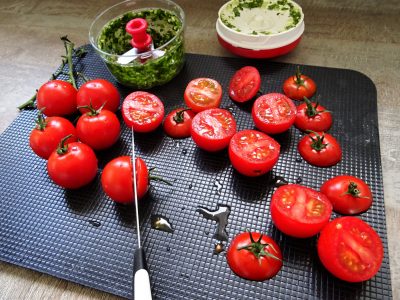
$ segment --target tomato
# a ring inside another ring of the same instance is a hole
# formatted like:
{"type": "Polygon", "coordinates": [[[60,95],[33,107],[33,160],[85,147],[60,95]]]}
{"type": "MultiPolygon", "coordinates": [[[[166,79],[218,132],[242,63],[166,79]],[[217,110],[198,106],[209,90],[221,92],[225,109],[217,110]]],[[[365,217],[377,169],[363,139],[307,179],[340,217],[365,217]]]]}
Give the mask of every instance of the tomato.
{"type": "Polygon", "coordinates": [[[191,135],[193,140],[201,149],[212,152],[221,150],[227,147],[232,137],[236,132],[236,122],[232,115],[226,110],[218,108],[203,111],[199,113],[193,118],[191,128],[191,135]]]}
{"type": "Polygon", "coordinates": [[[303,131],[311,130],[312,131],[325,131],[329,130],[332,125],[332,117],[331,113],[318,103],[311,102],[306,98],[304,98],[304,103],[300,104],[297,108],[297,113],[296,118],[294,124],[297,128],[303,131]]]}
{"type": "Polygon", "coordinates": [[[233,167],[240,173],[246,176],[259,176],[264,174],[271,170],[277,162],[280,154],[280,145],[274,139],[263,133],[255,130],[244,130],[235,134],[232,138],[229,145],[229,157],[233,167]]]}
{"type": "Polygon", "coordinates": [[[301,74],[299,67],[298,66],[296,74],[286,79],[283,85],[283,90],[286,96],[292,99],[299,100],[303,100],[304,97],[311,98],[315,94],[316,90],[316,83],[309,77],[305,75],[301,74]]]}
{"type": "Polygon", "coordinates": [[[300,141],[298,145],[298,150],[301,156],[309,163],[316,166],[323,167],[327,167],[332,166],[336,164],[341,160],[342,156],[342,151],[340,145],[336,139],[331,135],[327,133],[319,132],[312,132],[308,135],[305,135],[300,141]]]}
{"type": "MultiPolygon", "coordinates": [[[[132,158],[129,156],[120,156],[107,163],[103,170],[101,178],[101,183],[104,191],[114,202],[125,204],[130,204],[134,203],[133,184],[133,177],[132,158]]],[[[135,158],[137,196],[139,200],[147,193],[149,182],[149,172],[145,162],[140,157],[135,158]]]]}
{"type": "Polygon", "coordinates": [[[58,185],[64,188],[71,189],[79,188],[91,182],[95,178],[97,171],[97,159],[93,150],[85,144],[79,142],[75,142],[65,145],[65,137],[61,142],[59,148],[52,153],[48,159],[47,168],[50,178],[58,185]]]}
{"type": "Polygon", "coordinates": [[[251,66],[245,66],[236,72],[233,76],[230,82],[229,89],[229,95],[231,99],[237,102],[245,102],[251,99],[256,95],[260,88],[261,83],[261,79],[260,74],[256,68],[251,66]]]}
{"type": "Polygon", "coordinates": [[[196,113],[208,109],[215,108],[219,107],[222,97],[222,88],[220,84],[216,80],[208,78],[198,78],[189,82],[185,90],[184,95],[184,100],[187,106],[192,109],[196,113]]]}
{"type": "Polygon", "coordinates": [[[313,236],[319,232],[329,221],[332,211],[332,206],[328,199],[325,195],[310,188],[295,184],[287,184],[289,185],[280,186],[274,193],[271,200],[270,209],[272,220],[277,228],[284,233],[290,236],[301,238],[305,238],[313,236]]]}
{"type": "Polygon", "coordinates": [[[36,126],[31,132],[29,140],[30,146],[35,153],[42,158],[48,159],[51,153],[56,150],[61,140],[68,135],[73,135],[65,141],[66,144],[77,141],[76,135],[77,136],[75,128],[72,123],[68,120],[64,118],[60,117],[49,117],[45,119],[42,113],[40,111],[36,122],[36,126]]]}
{"type": "Polygon", "coordinates": [[[47,82],[40,87],[37,94],[37,108],[42,111],[47,116],[64,116],[73,114],[77,109],[77,104],[76,100],[77,92],[75,88],[69,83],[65,81],[59,80],[53,80],[48,82],[47,82]]]}
{"type": "Polygon", "coordinates": [[[128,95],[124,100],[122,106],[122,115],[125,122],[128,127],[132,127],[135,131],[140,132],[149,132],[155,130],[162,122],[164,115],[164,106],[160,99],[156,96],[150,93],[141,91],[137,91],[128,95]]]}
{"type": "Polygon", "coordinates": [[[333,210],[339,213],[349,215],[358,214],[368,210],[372,203],[373,196],[369,187],[364,181],[356,177],[348,175],[339,175],[324,182],[320,189],[322,193],[326,195],[332,204],[333,210]]]}
{"type": "Polygon", "coordinates": [[[379,270],[383,259],[383,247],[381,239],[374,229],[365,222],[355,217],[348,216],[335,219],[328,224],[321,232],[317,244],[318,255],[322,263],[328,271],[338,278],[345,281],[352,282],[359,282],[368,280],[374,276],[379,270]]]}
{"type": "Polygon", "coordinates": [[[282,266],[282,254],[280,248],[273,239],[266,235],[256,232],[243,232],[245,233],[238,234],[232,241],[227,251],[227,255],[226,256],[228,264],[234,273],[243,278],[251,280],[260,281],[272,278],[278,273],[282,266]]]}
{"type": "Polygon", "coordinates": [[[262,131],[268,134],[276,134],[281,133],[289,129],[293,124],[295,120],[296,116],[296,107],[293,102],[289,98],[282,94],[278,93],[270,93],[257,98],[253,106],[252,112],[252,116],[256,127],[262,131]]]}
{"type": "MultiPolygon", "coordinates": [[[[120,102],[120,95],[116,87],[110,82],[104,79],[95,79],[85,82],[79,89],[77,93],[77,106],[80,107],[92,105],[93,108],[97,110],[104,105],[104,109],[114,112],[117,112],[120,102]]],[[[83,113],[90,111],[85,108],[79,108],[80,112],[83,113]]]]}
{"type": "Polygon", "coordinates": [[[185,138],[190,136],[191,124],[193,119],[195,115],[190,109],[179,108],[170,112],[166,117],[163,124],[164,131],[170,136],[174,138],[185,138]]]}
{"type": "Polygon", "coordinates": [[[89,104],[88,108],[90,108],[90,112],[84,113],[78,120],[76,127],[77,133],[79,140],[88,145],[95,150],[102,150],[106,149],[110,147],[117,142],[120,135],[120,124],[118,119],[116,115],[112,112],[108,110],[104,109],[94,110],[89,104]]]}

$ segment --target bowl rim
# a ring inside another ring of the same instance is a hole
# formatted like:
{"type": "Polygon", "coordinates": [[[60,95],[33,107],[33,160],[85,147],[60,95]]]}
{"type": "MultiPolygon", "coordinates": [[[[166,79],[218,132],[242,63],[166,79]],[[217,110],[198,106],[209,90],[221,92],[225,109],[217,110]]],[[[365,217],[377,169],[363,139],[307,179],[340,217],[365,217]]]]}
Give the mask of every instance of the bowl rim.
{"type": "MultiPolygon", "coordinates": [[[[125,0],[115,4],[107,8],[103,11],[97,14],[95,18],[91,24],[89,30],[89,41],[92,47],[97,51],[104,55],[109,57],[113,57],[118,58],[123,56],[119,54],[114,54],[106,52],[99,48],[95,42],[95,38],[92,32],[94,26],[99,19],[105,14],[115,8],[129,2],[137,2],[137,0],[134,1],[130,0],[125,0]]],[[[161,50],[177,39],[181,34],[184,30],[186,22],[185,23],[186,17],[184,11],[181,6],[174,2],[170,0],[154,0],[160,2],[164,2],[170,5],[176,6],[180,12],[182,17],[181,21],[182,25],[174,37],[164,44],[152,50],[141,53],[139,54],[145,56],[150,54],[157,50],[161,50]]],[[[126,55],[123,57],[136,57],[138,54],[133,54],[131,55],[126,55]]],[[[144,0],[142,1],[145,3],[148,1],[144,0]]],[[[147,7],[150,9],[155,7],[147,7]]],[[[109,22],[114,19],[110,19],[109,22]]],[[[114,17],[117,18],[118,16],[114,17]]],[[[180,16],[177,17],[180,18],[180,16]]],[[[121,14],[122,15],[125,13],[121,14]]]]}
{"type": "Polygon", "coordinates": [[[218,12],[218,20],[222,25],[225,29],[232,33],[239,35],[237,36],[250,37],[256,39],[256,38],[265,37],[270,37],[281,36],[291,32],[292,31],[299,27],[302,22],[303,24],[304,18],[304,14],[301,6],[296,2],[292,0],[286,0],[293,3],[300,9],[301,17],[297,25],[287,30],[278,33],[268,34],[259,34],[255,35],[239,32],[230,28],[224,24],[221,19],[221,13],[223,9],[232,2],[236,1],[238,0],[230,0],[220,7],[219,11],[218,12]]]}

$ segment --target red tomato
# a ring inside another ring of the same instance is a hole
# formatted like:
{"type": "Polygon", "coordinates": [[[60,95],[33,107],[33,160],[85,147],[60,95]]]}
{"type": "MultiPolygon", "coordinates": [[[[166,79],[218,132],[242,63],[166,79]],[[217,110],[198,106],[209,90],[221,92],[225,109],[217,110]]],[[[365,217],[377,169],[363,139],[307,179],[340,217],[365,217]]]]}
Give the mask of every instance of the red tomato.
{"type": "Polygon", "coordinates": [[[164,131],[170,136],[174,138],[185,138],[190,136],[191,124],[193,119],[195,115],[190,109],[178,108],[169,113],[163,123],[164,131]]]}
{"type": "Polygon", "coordinates": [[[42,111],[47,116],[64,116],[73,114],[76,110],[77,104],[76,100],[77,92],[75,88],[69,83],[65,81],[59,80],[53,80],[48,82],[47,82],[40,87],[37,94],[37,108],[42,111]]]}
{"type": "Polygon", "coordinates": [[[84,114],[79,118],[76,127],[77,133],[79,140],[86,144],[95,150],[101,150],[106,149],[110,147],[117,142],[120,135],[120,124],[118,119],[116,115],[112,112],[108,110],[103,109],[95,110],[91,107],[91,111],[84,114]]]}
{"type": "Polygon", "coordinates": [[[216,108],[220,105],[222,97],[222,88],[220,84],[216,80],[208,78],[198,78],[189,82],[184,93],[184,100],[187,106],[192,109],[196,113],[207,109],[216,108]]]}
{"type": "Polygon", "coordinates": [[[356,177],[348,175],[340,175],[327,180],[321,187],[321,192],[326,195],[332,204],[333,210],[339,213],[349,215],[358,214],[367,210],[368,210],[372,203],[373,196],[369,187],[364,181],[356,177]]]}
{"type": "Polygon", "coordinates": [[[48,159],[52,152],[56,150],[61,140],[68,135],[73,135],[65,141],[66,144],[77,141],[76,135],[77,136],[75,128],[72,123],[68,120],[64,118],[60,117],[49,117],[45,119],[42,113],[38,113],[38,118],[36,122],[36,126],[31,132],[29,140],[30,146],[35,153],[42,158],[48,159]]]}
{"type": "Polygon", "coordinates": [[[91,148],[85,144],[78,142],[74,142],[67,145],[62,141],[59,148],[51,154],[48,160],[47,167],[48,173],[51,179],[58,185],[64,188],[71,189],[79,188],[91,182],[95,178],[97,171],[97,159],[95,154],[91,148]]]}
{"type": "Polygon", "coordinates": [[[255,130],[244,130],[235,134],[232,138],[229,145],[229,157],[233,167],[240,173],[246,176],[259,176],[264,174],[271,170],[277,162],[280,154],[280,145],[274,139],[263,133],[255,130]]]}
{"type": "Polygon", "coordinates": [[[252,116],[255,124],[257,128],[264,132],[268,134],[276,134],[281,133],[287,130],[291,127],[295,120],[296,116],[296,107],[293,102],[289,98],[282,94],[278,93],[270,93],[257,98],[253,106],[252,112],[252,116]]]}
{"type": "MultiPolygon", "coordinates": [[[[125,204],[130,204],[134,203],[133,184],[133,177],[132,158],[129,156],[121,156],[112,160],[104,167],[101,178],[101,183],[104,191],[114,202],[125,204]]],[[[149,182],[149,172],[145,162],[141,158],[137,157],[135,161],[136,173],[136,178],[137,196],[139,200],[147,193],[149,182]]]]}
{"type": "Polygon", "coordinates": [[[203,111],[199,113],[193,118],[191,128],[191,135],[193,140],[201,149],[212,152],[221,150],[227,147],[232,137],[236,132],[236,122],[232,115],[226,110],[218,108],[203,111]]]}
{"type": "Polygon", "coordinates": [[[332,206],[327,197],[321,193],[309,188],[295,184],[290,184],[279,187],[273,194],[270,205],[271,217],[276,227],[284,233],[290,236],[301,238],[305,238],[313,236],[319,232],[329,221],[332,211],[332,206]]]}
{"type": "Polygon", "coordinates": [[[283,86],[283,90],[286,96],[292,99],[299,100],[303,100],[304,97],[311,98],[315,94],[316,90],[316,83],[310,78],[300,73],[300,70],[298,66],[296,74],[290,77],[284,82],[283,86]]]}
{"type": "Polygon", "coordinates": [[[374,276],[379,270],[383,259],[383,247],[381,239],[374,229],[365,222],[355,217],[340,217],[330,222],[321,232],[318,241],[317,246],[319,258],[326,269],[339,279],[350,282],[359,282],[368,280],[374,276]]]}
{"type": "Polygon", "coordinates": [[[137,91],[128,95],[123,102],[122,107],[122,115],[125,122],[128,127],[132,127],[135,131],[140,132],[149,132],[155,130],[162,122],[164,115],[164,106],[160,99],[156,96],[150,93],[141,91],[137,91]]]}
{"type": "Polygon", "coordinates": [[[304,98],[304,103],[300,104],[297,108],[297,113],[296,118],[294,124],[297,128],[303,131],[311,130],[312,131],[325,131],[329,130],[332,124],[332,117],[331,113],[318,103],[311,102],[306,98],[304,98]]]}
{"type": "Polygon", "coordinates": [[[243,278],[257,281],[261,281],[272,278],[278,273],[282,266],[282,254],[280,248],[272,238],[257,232],[245,232],[235,236],[228,249],[226,257],[229,266],[235,274],[243,278]]]}
{"type": "Polygon", "coordinates": [[[251,99],[256,95],[260,88],[261,83],[261,79],[260,74],[256,68],[251,66],[245,66],[236,72],[233,76],[230,82],[229,89],[229,95],[232,100],[239,102],[245,102],[251,99]]]}
{"type": "Polygon", "coordinates": [[[340,145],[336,139],[331,135],[327,133],[319,132],[313,132],[308,135],[305,135],[300,141],[298,145],[298,150],[301,156],[309,163],[316,166],[323,167],[327,167],[332,166],[336,164],[341,160],[342,156],[342,151],[340,145]]]}
{"type": "MultiPolygon", "coordinates": [[[[85,82],[79,89],[77,93],[77,107],[92,105],[92,107],[97,110],[105,104],[103,108],[110,111],[115,112],[117,111],[120,103],[120,95],[116,87],[110,82],[106,80],[102,79],[96,79],[85,82]]],[[[85,108],[79,108],[80,112],[83,113],[90,111],[85,108]]]]}

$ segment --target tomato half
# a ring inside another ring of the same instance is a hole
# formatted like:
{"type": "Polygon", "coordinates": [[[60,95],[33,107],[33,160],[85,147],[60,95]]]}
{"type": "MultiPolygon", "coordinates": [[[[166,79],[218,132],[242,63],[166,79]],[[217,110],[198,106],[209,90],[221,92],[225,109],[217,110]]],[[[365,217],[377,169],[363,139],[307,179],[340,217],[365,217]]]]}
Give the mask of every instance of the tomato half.
{"type": "Polygon", "coordinates": [[[300,104],[297,108],[297,113],[296,118],[294,124],[297,128],[303,131],[311,130],[312,131],[325,131],[329,130],[332,125],[332,116],[330,112],[326,110],[323,106],[319,105],[319,103],[311,102],[306,98],[304,98],[304,103],[300,104]]]}
{"type": "Polygon", "coordinates": [[[321,232],[318,241],[317,246],[319,258],[326,269],[339,279],[351,282],[359,282],[368,280],[374,276],[379,270],[382,263],[384,254],[382,242],[379,236],[372,227],[362,220],[355,217],[340,217],[330,222],[321,232]]]}
{"type": "Polygon", "coordinates": [[[280,145],[274,139],[263,133],[255,130],[244,130],[235,134],[232,138],[229,145],[229,157],[233,167],[240,173],[246,176],[259,176],[264,174],[271,170],[277,162],[280,154],[280,145]]]}
{"type": "Polygon", "coordinates": [[[283,90],[286,96],[292,99],[299,100],[303,100],[304,97],[310,98],[315,94],[316,90],[316,83],[309,77],[305,75],[301,74],[299,66],[295,75],[291,76],[284,82],[283,86],[283,90]]]}
{"type": "Polygon", "coordinates": [[[281,133],[287,130],[291,127],[295,120],[296,116],[296,107],[291,99],[282,94],[278,93],[270,93],[257,98],[253,106],[252,112],[252,116],[256,127],[262,131],[268,134],[276,134],[281,133]]]}
{"type": "Polygon", "coordinates": [[[261,77],[259,71],[255,67],[249,66],[245,66],[236,72],[233,76],[230,82],[229,89],[229,95],[231,99],[237,102],[245,102],[251,99],[256,95],[260,88],[261,82],[261,77]]]}
{"type": "Polygon", "coordinates": [[[77,92],[75,88],[69,83],[65,81],[59,80],[52,80],[47,82],[40,87],[37,94],[37,108],[42,111],[47,116],[64,116],[73,114],[77,109],[77,104],[76,100],[77,92]]]}
{"type": "Polygon", "coordinates": [[[222,88],[220,84],[216,80],[208,78],[198,78],[189,82],[185,90],[184,95],[184,100],[186,105],[190,108],[196,113],[207,109],[216,108],[220,105],[222,97],[222,88]]]}
{"type": "MultiPolygon", "coordinates": [[[[117,112],[120,102],[120,95],[116,87],[110,82],[104,79],[93,79],[95,80],[90,80],[85,83],[78,89],[77,96],[77,106],[79,107],[92,105],[93,108],[97,110],[104,105],[104,109],[114,112],[117,112]]],[[[90,111],[85,108],[79,108],[80,112],[83,113],[90,111]]]]}
{"type": "Polygon", "coordinates": [[[193,119],[195,115],[190,109],[179,108],[170,112],[166,117],[163,124],[164,131],[170,136],[174,138],[185,138],[190,136],[191,124],[193,119]]]}
{"type": "Polygon", "coordinates": [[[275,191],[272,197],[270,206],[271,218],[277,228],[284,233],[291,236],[301,238],[305,238],[313,236],[319,232],[329,221],[332,211],[332,206],[328,199],[325,195],[310,188],[295,184],[289,184],[280,187],[275,191]]]}
{"type": "Polygon", "coordinates": [[[282,266],[282,254],[280,248],[273,239],[266,235],[256,232],[243,232],[245,233],[238,234],[232,241],[227,251],[227,255],[226,256],[228,264],[234,273],[243,278],[251,280],[260,281],[272,278],[278,273],[282,266]]]}
{"type": "Polygon", "coordinates": [[[316,166],[323,167],[327,167],[332,166],[336,164],[341,160],[342,156],[342,152],[341,147],[337,140],[331,135],[327,133],[319,132],[312,132],[301,139],[298,145],[298,150],[301,156],[309,163],[316,166]]]}
{"type": "Polygon", "coordinates": [[[369,187],[364,181],[356,177],[348,175],[339,175],[324,182],[320,189],[322,193],[326,195],[332,204],[333,210],[339,213],[349,215],[358,214],[368,210],[372,203],[373,196],[369,187]]]}
{"type": "Polygon", "coordinates": [[[199,113],[193,118],[191,128],[191,135],[193,140],[201,149],[212,152],[222,150],[228,146],[231,138],[236,132],[236,122],[231,113],[226,110],[218,108],[203,111],[199,113]]]}
{"type": "Polygon", "coordinates": [[[30,146],[35,153],[42,158],[48,159],[52,152],[56,150],[61,140],[68,135],[73,135],[67,139],[66,144],[77,141],[77,134],[75,128],[72,123],[68,120],[64,118],[60,117],[49,117],[45,119],[41,113],[39,113],[38,118],[36,122],[36,127],[32,131],[30,135],[29,140],[30,146]]]}
{"type": "Polygon", "coordinates": [[[97,159],[93,150],[85,144],[78,142],[74,142],[66,145],[62,142],[59,148],[52,153],[48,159],[47,168],[50,178],[58,185],[64,188],[71,189],[79,188],[91,182],[95,177],[97,173],[97,159]]]}
{"type": "MultiPolygon", "coordinates": [[[[129,156],[120,156],[107,163],[103,170],[101,177],[101,182],[104,192],[115,202],[123,204],[130,204],[134,203],[133,184],[133,177],[132,158],[129,156]]],[[[147,192],[149,184],[149,172],[145,162],[141,158],[137,157],[135,161],[137,196],[140,200],[147,192]]]]}
{"type": "Polygon", "coordinates": [[[122,106],[122,115],[125,122],[128,127],[132,127],[135,131],[140,132],[149,132],[155,130],[162,122],[164,115],[164,106],[160,99],[156,96],[150,93],[141,91],[137,91],[130,94],[124,99],[122,106]]]}

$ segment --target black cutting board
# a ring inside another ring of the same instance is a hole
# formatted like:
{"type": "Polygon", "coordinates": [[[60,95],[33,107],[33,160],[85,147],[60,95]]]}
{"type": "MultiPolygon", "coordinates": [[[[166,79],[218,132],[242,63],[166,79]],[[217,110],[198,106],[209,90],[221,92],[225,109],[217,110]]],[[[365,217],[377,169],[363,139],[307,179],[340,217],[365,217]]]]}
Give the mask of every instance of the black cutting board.
{"type": "MultiPolygon", "coordinates": [[[[136,134],[137,152],[150,166],[157,168],[157,174],[174,183],[172,187],[154,182],[140,209],[143,241],[148,260],[154,299],[264,299],[268,298],[331,299],[391,299],[391,289],[377,116],[376,88],[370,79],[357,71],[301,65],[303,72],[313,78],[318,86],[316,98],[334,114],[334,124],[330,133],[337,137],[343,148],[343,160],[332,168],[313,167],[302,160],[295,148],[302,134],[295,128],[275,137],[282,146],[280,159],[272,172],[258,178],[245,178],[232,169],[226,152],[208,153],[198,149],[190,138],[178,141],[165,136],[161,128],[150,134],[136,134]],[[359,216],[374,227],[384,242],[384,261],[378,274],[368,282],[351,284],[336,279],[326,271],[319,261],[316,250],[316,238],[297,239],[286,236],[273,226],[269,212],[269,204],[272,190],[271,179],[275,176],[283,176],[291,183],[301,180],[301,184],[316,189],[328,178],[344,173],[360,177],[369,184],[374,195],[374,202],[371,209],[359,216]],[[218,204],[228,204],[231,208],[227,229],[230,240],[245,228],[270,234],[282,249],[284,260],[283,269],[273,279],[262,282],[247,281],[234,275],[227,265],[224,253],[213,256],[215,223],[204,219],[195,209],[200,205],[214,210],[218,204]],[[150,229],[151,214],[160,214],[168,217],[176,230],[173,234],[150,229]]],[[[80,190],[66,191],[52,183],[46,172],[46,161],[39,158],[30,150],[28,139],[37,110],[22,112],[0,137],[0,259],[124,297],[132,298],[132,262],[136,242],[133,207],[116,206],[102,191],[99,179],[103,166],[114,157],[130,154],[130,132],[124,125],[120,140],[111,150],[98,153],[100,171],[94,182],[80,190]]],[[[295,65],[266,61],[187,54],[185,67],[179,75],[168,84],[150,91],[163,100],[167,112],[183,104],[183,92],[188,82],[195,77],[210,77],[220,81],[224,91],[222,105],[233,113],[240,130],[254,127],[249,106],[238,106],[229,99],[227,92],[229,81],[234,72],[243,66],[252,64],[261,72],[263,93],[280,92],[284,80],[295,72],[295,65]]],[[[86,46],[89,52],[77,65],[78,69],[91,78],[105,78],[115,83],[121,92],[122,98],[132,91],[117,84],[91,46],[86,46]]]]}

